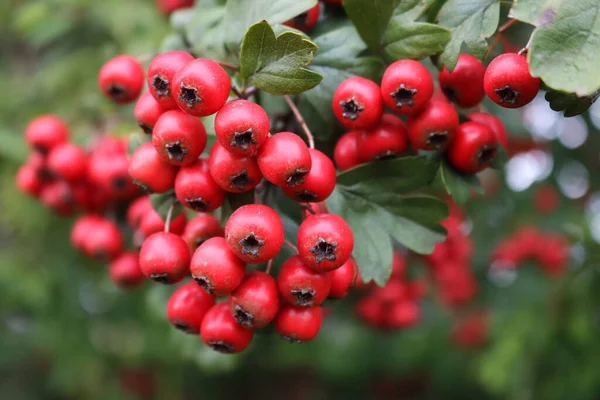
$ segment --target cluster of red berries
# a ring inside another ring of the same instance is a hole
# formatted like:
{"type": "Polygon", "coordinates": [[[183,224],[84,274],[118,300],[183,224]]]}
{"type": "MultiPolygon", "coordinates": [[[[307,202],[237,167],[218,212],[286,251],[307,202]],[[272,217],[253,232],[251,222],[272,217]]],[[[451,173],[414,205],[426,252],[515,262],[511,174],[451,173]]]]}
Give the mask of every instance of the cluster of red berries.
{"type": "Polygon", "coordinates": [[[540,79],[531,77],[526,59],[521,55],[510,53],[495,58],[486,69],[481,61],[469,54],[460,54],[455,70],[451,73],[445,68],[439,73],[439,84],[443,93],[434,94],[434,84],[431,74],[422,64],[412,60],[400,60],[390,65],[385,72],[380,86],[370,80],[360,77],[353,77],[345,80],[337,87],[332,103],[334,114],[345,127],[352,130],[341,137],[336,145],[334,157],[337,165],[342,171],[366,162],[396,157],[406,153],[410,145],[414,153],[421,151],[444,151],[449,162],[458,170],[465,173],[476,173],[490,166],[497,152],[498,144],[507,147],[507,137],[502,122],[495,116],[481,112],[474,112],[468,115],[469,122],[460,123],[459,116],[451,102],[462,108],[471,108],[480,104],[485,94],[498,104],[508,108],[520,107],[530,102],[539,91],[540,79]],[[385,113],[384,106],[397,113],[408,116],[406,123],[392,113],[385,113]]]}
{"type": "Polygon", "coordinates": [[[569,242],[564,236],[556,234],[551,234],[543,233],[533,226],[527,226],[518,230],[509,237],[505,239],[497,245],[492,254],[492,261],[497,261],[499,266],[503,268],[516,268],[523,265],[527,260],[536,260],[546,275],[554,277],[563,275],[566,271],[569,260],[569,242]]]}

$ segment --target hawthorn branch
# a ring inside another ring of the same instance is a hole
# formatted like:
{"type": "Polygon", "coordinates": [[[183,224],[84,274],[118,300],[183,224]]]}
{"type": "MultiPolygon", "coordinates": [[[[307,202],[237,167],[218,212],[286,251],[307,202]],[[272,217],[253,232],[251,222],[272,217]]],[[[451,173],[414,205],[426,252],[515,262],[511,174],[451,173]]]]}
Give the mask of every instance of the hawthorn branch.
{"type": "Polygon", "coordinates": [[[284,244],[294,251],[298,254],[299,252],[298,248],[294,244],[287,240],[284,240],[284,244]]]}
{"type": "Polygon", "coordinates": [[[315,149],[314,138],[302,116],[297,107],[287,93],[284,97],[287,103],[294,114],[298,123],[301,127],[304,133],[307,138],[310,148],[315,149]]]}
{"type": "Polygon", "coordinates": [[[265,270],[265,272],[266,274],[270,274],[272,267],[273,263],[273,259],[270,259],[268,262],[267,266],[265,270]]]}
{"type": "Polygon", "coordinates": [[[240,69],[239,66],[226,62],[220,61],[218,61],[216,62],[224,68],[227,68],[237,72],[241,70],[240,69]]]}

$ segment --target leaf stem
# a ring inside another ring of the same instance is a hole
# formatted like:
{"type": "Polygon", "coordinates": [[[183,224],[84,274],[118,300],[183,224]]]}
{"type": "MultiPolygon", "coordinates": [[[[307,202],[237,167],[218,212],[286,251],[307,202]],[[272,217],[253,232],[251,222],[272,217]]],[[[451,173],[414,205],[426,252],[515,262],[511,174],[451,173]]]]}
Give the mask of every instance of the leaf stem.
{"type": "Polygon", "coordinates": [[[499,28],[498,27],[497,33],[492,42],[488,48],[488,50],[486,53],[485,57],[487,58],[491,53],[500,40],[502,36],[502,33],[508,29],[510,27],[516,22],[519,20],[513,18],[511,19],[510,19],[499,28]]]}
{"type": "Polygon", "coordinates": [[[258,88],[254,86],[250,86],[250,87],[246,89],[243,86],[241,90],[236,87],[237,86],[232,86],[231,89],[234,93],[239,99],[246,99],[250,97],[255,94],[258,90],[258,88]]]}
{"type": "Polygon", "coordinates": [[[267,274],[270,274],[271,272],[272,267],[273,263],[273,259],[270,259],[268,262],[267,266],[265,270],[266,275],[267,274]]]}
{"type": "Polygon", "coordinates": [[[533,35],[531,35],[525,47],[518,51],[517,55],[527,55],[528,51],[532,41],[533,35]]]}
{"type": "Polygon", "coordinates": [[[172,216],[174,209],[175,206],[178,200],[176,199],[174,199],[171,204],[167,213],[166,219],[165,221],[164,232],[168,233],[170,229],[170,227],[172,216]]]}
{"type": "Polygon", "coordinates": [[[298,248],[294,244],[287,240],[284,240],[284,244],[294,251],[298,254],[299,252],[298,248]]]}
{"type": "Polygon", "coordinates": [[[284,97],[290,108],[294,114],[299,124],[302,128],[307,138],[309,144],[309,148],[315,149],[314,138],[307,125],[301,114],[296,106],[287,93],[284,97]]]}
{"type": "Polygon", "coordinates": [[[240,70],[239,66],[226,62],[221,61],[217,61],[217,63],[221,65],[222,67],[230,69],[236,71],[236,72],[240,70]]]}

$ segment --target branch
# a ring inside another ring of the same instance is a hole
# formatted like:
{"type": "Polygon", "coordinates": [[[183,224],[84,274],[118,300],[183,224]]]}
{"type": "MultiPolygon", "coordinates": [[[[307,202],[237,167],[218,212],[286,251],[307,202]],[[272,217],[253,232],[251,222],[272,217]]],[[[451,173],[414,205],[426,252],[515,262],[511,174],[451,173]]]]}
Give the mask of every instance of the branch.
{"type": "Polygon", "coordinates": [[[310,148],[315,149],[314,138],[302,116],[298,109],[294,103],[288,95],[284,95],[285,99],[295,116],[299,124],[303,130],[307,138],[310,148]]]}

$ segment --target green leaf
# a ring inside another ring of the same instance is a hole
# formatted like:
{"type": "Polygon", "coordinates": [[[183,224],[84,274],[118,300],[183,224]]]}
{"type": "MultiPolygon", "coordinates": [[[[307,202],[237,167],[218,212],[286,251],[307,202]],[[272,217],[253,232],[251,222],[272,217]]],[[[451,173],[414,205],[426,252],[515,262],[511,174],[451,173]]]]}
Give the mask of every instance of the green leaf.
{"type": "Polygon", "coordinates": [[[0,130],[0,141],[2,144],[0,147],[0,156],[13,161],[17,163],[22,163],[26,160],[27,156],[27,149],[21,136],[14,134],[12,134],[7,131],[0,130]]]}
{"type": "Polygon", "coordinates": [[[487,50],[487,38],[494,34],[498,26],[500,11],[500,0],[450,0],[443,5],[438,15],[440,25],[452,29],[452,36],[439,60],[440,66],[444,65],[451,71],[455,68],[459,55],[462,51],[463,43],[467,52],[481,59],[484,57],[487,50]]]}
{"type": "Polygon", "coordinates": [[[136,150],[142,145],[150,141],[151,139],[151,135],[147,135],[143,133],[139,132],[137,132],[129,135],[128,140],[128,153],[130,157],[135,151],[136,150]]]}
{"type": "Polygon", "coordinates": [[[467,202],[470,198],[473,190],[482,194],[482,189],[479,180],[475,174],[464,174],[457,171],[446,162],[442,162],[439,169],[439,176],[448,194],[452,196],[456,203],[463,204],[467,202]]]}
{"type": "Polygon", "coordinates": [[[504,146],[500,145],[499,145],[495,156],[492,162],[491,167],[491,168],[499,170],[499,169],[503,169],[505,165],[508,160],[508,154],[504,146]]]}
{"type": "Polygon", "coordinates": [[[594,93],[588,96],[579,97],[574,93],[568,93],[557,91],[550,91],[545,94],[545,98],[549,103],[552,110],[557,111],[564,111],[565,117],[570,117],[581,114],[587,110],[600,96],[600,89],[594,93]]]}
{"type": "Polygon", "coordinates": [[[166,221],[167,215],[171,206],[175,201],[175,203],[172,215],[172,220],[185,210],[184,209],[183,205],[177,201],[176,197],[173,190],[165,193],[158,193],[149,195],[153,209],[160,215],[162,219],[166,221]]]}
{"type": "Polygon", "coordinates": [[[549,23],[555,16],[557,7],[561,6],[564,0],[518,0],[513,3],[508,16],[511,18],[536,26],[540,26],[549,23]]]}
{"type": "Polygon", "coordinates": [[[317,86],[323,77],[319,74],[305,68],[312,60],[317,46],[300,35],[292,32],[286,32],[277,37],[268,22],[262,21],[250,27],[243,40],[240,56],[240,71],[243,78],[259,88],[273,94],[291,94],[300,93],[317,86]]]}
{"type": "Polygon", "coordinates": [[[419,59],[439,53],[443,51],[446,44],[451,38],[451,31],[438,25],[420,22],[412,22],[399,18],[395,18],[390,23],[383,39],[384,51],[387,56],[394,60],[403,59],[419,59]]]}
{"type": "Polygon", "coordinates": [[[345,0],[343,3],[346,12],[363,40],[372,51],[379,51],[381,40],[395,9],[401,1],[397,0],[374,0],[370,1],[358,0],[345,0]]]}

